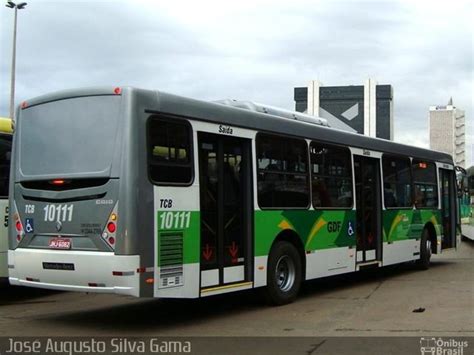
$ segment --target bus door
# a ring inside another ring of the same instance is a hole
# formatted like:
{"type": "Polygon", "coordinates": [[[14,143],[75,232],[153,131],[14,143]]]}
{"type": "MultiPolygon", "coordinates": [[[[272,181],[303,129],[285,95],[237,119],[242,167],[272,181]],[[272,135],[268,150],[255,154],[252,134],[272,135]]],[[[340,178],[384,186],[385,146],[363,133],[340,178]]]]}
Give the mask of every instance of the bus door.
{"type": "Polygon", "coordinates": [[[381,248],[382,243],[381,236],[381,204],[380,171],[380,160],[378,159],[354,155],[355,182],[356,186],[356,208],[357,212],[356,235],[357,263],[362,263],[378,261],[382,261],[381,248]]]}
{"type": "Polygon", "coordinates": [[[200,285],[204,292],[212,290],[218,291],[220,286],[227,288],[232,288],[231,284],[237,284],[252,281],[252,269],[251,260],[253,240],[252,235],[253,216],[252,205],[251,140],[205,133],[198,133],[199,153],[200,201],[201,220],[200,229],[200,260],[201,278],[200,285]]]}
{"type": "Polygon", "coordinates": [[[460,227],[458,224],[458,215],[456,205],[456,198],[457,194],[456,192],[454,171],[440,168],[439,173],[441,193],[441,207],[443,231],[442,249],[446,249],[456,247],[456,227],[460,227]]]}

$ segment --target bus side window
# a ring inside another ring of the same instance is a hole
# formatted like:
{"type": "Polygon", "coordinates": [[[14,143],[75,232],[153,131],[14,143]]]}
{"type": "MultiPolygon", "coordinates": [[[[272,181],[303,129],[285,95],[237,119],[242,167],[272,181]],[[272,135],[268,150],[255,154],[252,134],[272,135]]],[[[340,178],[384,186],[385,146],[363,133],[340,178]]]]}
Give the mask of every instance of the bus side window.
{"type": "Polygon", "coordinates": [[[261,208],[308,208],[309,204],[309,196],[308,155],[308,149],[306,141],[302,139],[297,139],[267,134],[258,133],[256,141],[257,155],[257,159],[258,201],[261,208]]]}
{"type": "Polygon", "coordinates": [[[148,133],[148,167],[150,180],[155,184],[166,185],[188,185],[192,183],[193,177],[193,166],[191,156],[191,126],[186,121],[182,120],[159,117],[150,117],[147,128],[148,133]]]}
{"type": "Polygon", "coordinates": [[[311,157],[311,176],[312,182],[313,204],[314,208],[351,208],[353,205],[351,156],[349,150],[345,148],[312,142],[310,147],[311,157]]]}
{"type": "Polygon", "coordinates": [[[390,208],[407,208],[412,207],[412,192],[411,177],[410,160],[406,158],[384,155],[382,160],[383,162],[383,171],[384,197],[385,207],[390,208]]]}
{"type": "Polygon", "coordinates": [[[436,208],[438,205],[438,192],[436,173],[436,167],[434,163],[422,161],[414,159],[412,162],[412,172],[415,195],[415,204],[416,208],[436,208]]]}

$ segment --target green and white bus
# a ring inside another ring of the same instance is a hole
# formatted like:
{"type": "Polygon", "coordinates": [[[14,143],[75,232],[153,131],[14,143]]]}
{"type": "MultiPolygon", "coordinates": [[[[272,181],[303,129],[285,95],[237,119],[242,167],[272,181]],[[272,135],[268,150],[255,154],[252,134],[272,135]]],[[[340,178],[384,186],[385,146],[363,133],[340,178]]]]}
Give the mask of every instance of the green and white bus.
{"type": "Polygon", "coordinates": [[[8,192],[10,168],[10,161],[12,138],[12,128],[11,119],[8,118],[0,117],[0,280],[8,278],[7,260],[8,242],[8,192]]]}
{"type": "Polygon", "coordinates": [[[275,304],[289,303],[297,296],[301,281],[416,260],[424,269],[428,267],[431,255],[456,246],[460,239],[456,211],[456,188],[453,159],[449,155],[328,128],[323,119],[252,103],[238,101],[204,102],[155,91],[130,88],[96,88],[58,92],[26,101],[19,109],[13,145],[12,181],[10,187],[12,222],[10,229],[9,272],[11,284],[62,290],[118,293],[140,297],[195,298],[248,289],[264,287],[269,300],[275,304]]]}
{"type": "Polygon", "coordinates": [[[458,172],[458,176],[459,194],[458,194],[460,210],[461,226],[463,236],[469,239],[474,240],[474,166],[470,167],[462,172],[464,173],[458,172]]]}

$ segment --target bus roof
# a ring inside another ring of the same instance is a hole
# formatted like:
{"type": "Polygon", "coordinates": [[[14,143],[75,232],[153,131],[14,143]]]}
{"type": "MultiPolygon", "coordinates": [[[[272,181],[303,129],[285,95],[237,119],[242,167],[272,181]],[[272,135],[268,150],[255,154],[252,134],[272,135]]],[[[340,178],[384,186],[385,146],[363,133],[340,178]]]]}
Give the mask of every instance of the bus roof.
{"type": "Polygon", "coordinates": [[[231,125],[279,134],[283,134],[306,138],[328,143],[343,145],[386,153],[408,156],[454,165],[452,157],[446,153],[431,150],[397,143],[387,140],[369,137],[359,134],[297,120],[272,115],[229,106],[217,103],[195,100],[161,92],[157,92],[158,96],[156,111],[207,121],[231,125]]]}
{"type": "Polygon", "coordinates": [[[267,113],[231,106],[216,102],[203,101],[184,97],[159,91],[148,90],[129,87],[123,87],[118,90],[114,87],[100,87],[65,90],[45,95],[28,100],[26,107],[48,102],[76,97],[122,94],[134,94],[148,99],[140,102],[146,102],[145,111],[152,113],[165,113],[205,121],[224,124],[266,132],[290,135],[303,138],[314,139],[322,142],[343,145],[386,153],[414,157],[454,165],[452,158],[449,154],[393,142],[388,140],[370,137],[293,119],[274,115],[271,111],[267,113]]]}

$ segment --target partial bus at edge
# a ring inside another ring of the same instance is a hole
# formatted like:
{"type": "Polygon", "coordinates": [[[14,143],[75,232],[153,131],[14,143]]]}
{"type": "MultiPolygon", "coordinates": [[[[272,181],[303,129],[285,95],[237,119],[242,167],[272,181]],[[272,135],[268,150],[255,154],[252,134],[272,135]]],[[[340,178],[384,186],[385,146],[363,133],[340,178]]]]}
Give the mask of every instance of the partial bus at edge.
{"type": "Polygon", "coordinates": [[[460,208],[460,213],[462,232],[463,237],[469,239],[474,240],[474,165],[465,170],[460,168],[457,174],[458,178],[459,193],[458,196],[460,208]]]}
{"type": "Polygon", "coordinates": [[[59,290],[124,294],[139,297],[176,298],[195,298],[261,287],[271,304],[284,304],[294,300],[303,281],[405,262],[415,262],[423,269],[428,268],[432,254],[458,247],[460,239],[454,166],[451,155],[332,129],[321,119],[244,101],[205,102],[151,90],[112,87],[62,91],[25,101],[18,110],[13,142],[10,193],[11,222],[9,226],[8,268],[10,284],[59,290]]]}
{"type": "Polygon", "coordinates": [[[6,280],[8,277],[7,261],[8,243],[8,219],[9,215],[8,198],[10,166],[10,161],[12,138],[12,128],[11,119],[2,117],[0,117],[0,281],[6,280]]]}

